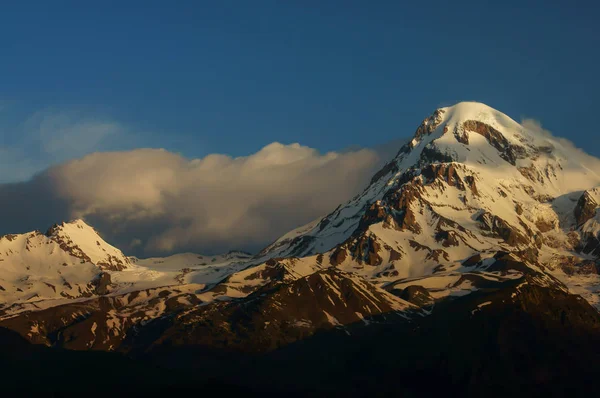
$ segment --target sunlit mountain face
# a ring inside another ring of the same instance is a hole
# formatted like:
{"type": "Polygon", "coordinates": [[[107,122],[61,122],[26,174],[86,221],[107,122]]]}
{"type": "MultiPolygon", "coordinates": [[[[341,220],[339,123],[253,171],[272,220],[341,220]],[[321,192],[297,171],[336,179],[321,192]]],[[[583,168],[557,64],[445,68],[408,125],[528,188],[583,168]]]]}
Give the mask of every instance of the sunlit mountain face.
{"type": "Polygon", "coordinates": [[[441,391],[451,395],[557,394],[586,392],[597,378],[595,362],[600,341],[600,161],[547,133],[516,122],[504,114],[481,103],[463,102],[438,109],[423,120],[408,142],[397,149],[397,155],[374,175],[363,191],[328,214],[287,233],[255,254],[234,251],[221,255],[183,253],[161,258],[136,258],[106,242],[94,228],[81,219],[55,224],[45,234],[38,231],[0,236],[0,329],[10,393],[53,391],[74,395],[87,387],[95,393],[163,394],[214,389],[252,394],[326,394],[419,396],[441,391]],[[40,386],[27,383],[33,371],[44,368],[40,386]]]}

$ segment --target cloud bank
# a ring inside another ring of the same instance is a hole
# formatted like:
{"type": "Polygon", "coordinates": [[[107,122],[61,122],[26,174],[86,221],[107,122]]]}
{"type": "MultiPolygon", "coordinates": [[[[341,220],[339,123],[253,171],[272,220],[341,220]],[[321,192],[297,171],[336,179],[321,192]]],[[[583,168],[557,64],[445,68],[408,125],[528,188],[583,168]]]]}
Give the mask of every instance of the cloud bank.
{"type": "Polygon", "coordinates": [[[41,229],[64,219],[83,218],[100,231],[106,239],[130,254],[155,255],[185,251],[194,251],[209,254],[235,249],[256,251],[284,233],[331,211],[340,203],[360,192],[390,154],[368,149],[320,154],[317,150],[297,144],[272,143],[251,156],[234,158],[217,154],[191,160],[163,149],[138,149],[130,151],[94,153],[45,170],[27,182],[0,185],[0,216],[3,220],[0,233],[22,232],[28,229],[41,229]]]}

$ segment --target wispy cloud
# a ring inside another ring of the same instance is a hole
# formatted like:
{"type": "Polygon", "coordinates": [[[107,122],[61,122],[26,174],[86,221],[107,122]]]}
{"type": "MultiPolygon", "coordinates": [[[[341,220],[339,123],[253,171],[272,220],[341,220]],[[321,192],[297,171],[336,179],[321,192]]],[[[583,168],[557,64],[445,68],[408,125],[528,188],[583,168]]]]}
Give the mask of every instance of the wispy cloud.
{"type": "MultiPolygon", "coordinates": [[[[110,140],[124,137],[126,130],[120,123],[107,119],[103,119],[78,112],[53,109],[45,109],[28,116],[25,121],[8,123],[0,123],[0,135],[5,137],[3,145],[0,145],[0,182],[15,182],[24,180],[54,164],[78,158],[92,152],[105,149],[110,140]]],[[[6,113],[10,112],[10,105],[0,102],[0,111],[6,113]]]]}
{"type": "Polygon", "coordinates": [[[520,124],[526,129],[543,136],[547,139],[550,144],[555,145],[556,143],[570,150],[577,155],[575,156],[579,162],[584,163],[591,166],[593,170],[597,170],[600,171],[600,159],[590,155],[582,149],[577,147],[573,142],[565,138],[555,136],[553,133],[543,127],[541,122],[537,120],[529,118],[523,118],[520,124]]]}

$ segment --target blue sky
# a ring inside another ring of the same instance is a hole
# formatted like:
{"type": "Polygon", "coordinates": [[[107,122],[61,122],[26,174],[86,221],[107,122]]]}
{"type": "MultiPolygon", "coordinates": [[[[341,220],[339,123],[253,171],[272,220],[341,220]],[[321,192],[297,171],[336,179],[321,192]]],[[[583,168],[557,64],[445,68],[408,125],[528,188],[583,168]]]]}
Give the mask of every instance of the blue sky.
{"type": "Polygon", "coordinates": [[[217,152],[238,156],[253,153],[271,142],[298,143],[323,151],[359,146],[372,146],[410,135],[422,119],[439,106],[466,100],[482,101],[516,118],[528,117],[540,120],[545,128],[600,157],[600,136],[595,120],[600,107],[598,74],[600,29],[596,19],[600,8],[593,2],[505,1],[492,5],[481,2],[445,2],[357,1],[223,1],[214,2],[196,1],[119,1],[91,2],[69,1],[22,1],[3,5],[0,15],[0,131],[5,146],[19,151],[14,162],[5,156],[4,171],[22,179],[45,164],[99,150],[160,147],[194,158],[217,152]],[[40,144],[39,121],[46,125],[46,137],[83,134],[67,146],[40,144]]]}

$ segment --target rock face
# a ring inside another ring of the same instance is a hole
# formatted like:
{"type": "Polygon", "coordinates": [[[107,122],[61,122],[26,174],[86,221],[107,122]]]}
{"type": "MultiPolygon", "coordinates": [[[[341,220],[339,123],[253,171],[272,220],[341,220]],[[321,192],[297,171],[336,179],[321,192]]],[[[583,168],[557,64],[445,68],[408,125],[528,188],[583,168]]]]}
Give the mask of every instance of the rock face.
{"type": "Polygon", "coordinates": [[[575,218],[578,225],[582,225],[595,216],[596,210],[599,206],[594,197],[590,192],[587,191],[583,193],[578,201],[574,211],[575,218]]]}
{"type": "Polygon", "coordinates": [[[434,304],[434,299],[426,288],[416,285],[411,285],[399,291],[397,295],[401,298],[407,301],[420,307],[426,307],[434,304]]]}
{"type": "Polygon", "coordinates": [[[570,147],[521,125],[499,112],[479,103],[462,103],[437,110],[420,124],[413,137],[373,179],[365,191],[322,218],[285,235],[255,256],[240,254],[210,257],[186,253],[163,259],[128,259],[80,221],[52,227],[46,236],[38,233],[0,237],[0,297],[4,299],[0,320],[0,327],[11,329],[32,343],[73,350],[113,351],[167,367],[198,367],[229,382],[262,387],[277,382],[288,392],[296,379],[269,364],[281,355],[296,362],[295,374],[308,377],[307,386],[345,389],[332,379],[323,379],[324,369],[339,373],[340,380],[357,379],[350,391],[372,391],[376,379],[381,391],[401,391],[415,395],[433,377],[462,388],[451,392],[477,395],[500,386],[499,395],[514,394],[506,380],[524,388],[552,385],[552,380],[578,376],[593,380],[598,367],[582,368],[580,358],[588,358],[600,339],[599,322],[600,248],[600,174],[570,147]],[[229,356],[241,366],[236,373],[220,360],[229,356]],[[226,372],[206,369],[206,362],[223,365],[226,372]],[[406,375],[400,387],[395,382],[399,374],[406,375]],[[250,365],[239,358],[251,358],[250,365]]]}

